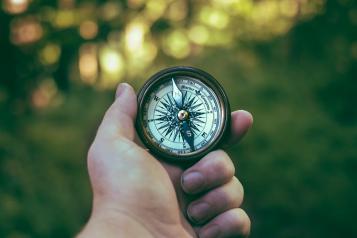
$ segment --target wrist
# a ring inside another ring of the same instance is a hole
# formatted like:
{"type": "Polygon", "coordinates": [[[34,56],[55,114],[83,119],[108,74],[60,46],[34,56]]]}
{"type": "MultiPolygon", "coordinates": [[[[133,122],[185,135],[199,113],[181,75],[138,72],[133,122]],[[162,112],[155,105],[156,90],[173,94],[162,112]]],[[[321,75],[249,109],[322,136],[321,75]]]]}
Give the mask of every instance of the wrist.
{"type": "Polygon", "coordinates": [[[181,227],[165,224],[158,224],[150,218],[146,218],[139,215],[133,214],[126,209],[122,209],[116,206],[101,206],[96,208],[93,208],[91,216],[85,227],[78,236],[78,238],[91,237],[109,237],[107,238],[116,237],[148,237],[146,238],[176,237],[193,238],[181,227]]]}
{"type": "Polygon", "coordinates": [[[85,227],[82,231],[78,236],[78,238],[99,237],[109,237],[107,238],[116,237],[142,237],[155,238],[148,230],[135,220],[125,215],[108,212],[105,213],[97,214],[92,214],[88,222],[85,227]]]}

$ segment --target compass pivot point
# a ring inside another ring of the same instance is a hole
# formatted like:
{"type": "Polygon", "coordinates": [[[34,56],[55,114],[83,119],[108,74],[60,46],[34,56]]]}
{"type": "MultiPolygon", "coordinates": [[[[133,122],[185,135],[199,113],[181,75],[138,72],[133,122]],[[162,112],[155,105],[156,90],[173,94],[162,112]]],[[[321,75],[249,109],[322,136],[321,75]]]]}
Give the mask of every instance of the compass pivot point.
{"type": "Polygon", "coordinates": [[[181,121],[188,120],[189,118],[189,113],[185,110],[180,110],[178,113],[178,119],[181,121]]]}

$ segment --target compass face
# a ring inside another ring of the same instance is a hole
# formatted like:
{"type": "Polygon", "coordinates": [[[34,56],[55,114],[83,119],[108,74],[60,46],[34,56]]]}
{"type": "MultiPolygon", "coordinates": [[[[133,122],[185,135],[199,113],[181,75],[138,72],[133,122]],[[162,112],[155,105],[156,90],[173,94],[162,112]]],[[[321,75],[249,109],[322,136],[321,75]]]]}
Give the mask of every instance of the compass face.
{"type": "Polygon", "coordinates": [[[227,118],[227,103],[224,93],[219,85],[215,85],[217,82],[210,78],[211,76],[196,69],[179,67],[169,69],[160,74],[153,77],[144,87],[139,96],[139,111],[137,119],[137,127],[139,134],[147,146],[155,153],[167,158],[175,158],[176,160],[193,158],[197,158],[202,155],[209,152],[210,148],[217,144],[223,135],[228,122],[227,118]],[[197,72],[202,73],[197,76],[197,72]]]}

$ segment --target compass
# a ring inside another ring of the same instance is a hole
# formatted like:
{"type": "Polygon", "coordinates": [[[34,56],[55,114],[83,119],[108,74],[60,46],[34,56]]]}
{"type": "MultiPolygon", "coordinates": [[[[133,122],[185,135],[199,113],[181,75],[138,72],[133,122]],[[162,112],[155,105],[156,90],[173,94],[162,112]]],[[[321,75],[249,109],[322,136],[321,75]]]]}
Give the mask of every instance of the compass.
{"type": "Polygon", "coordinates": [[[227,97],[222,87],[213,76],[197,68],[179,66],[165,69],[155,74],[147,81],[138,94],[138,111],[136,123],[137,133],[145,145],[151,152],[159,157],[175,162],[184,161],[196,161],[212,150],[220,146],[228,133],[230,126],[230,109],[227,97]]]}

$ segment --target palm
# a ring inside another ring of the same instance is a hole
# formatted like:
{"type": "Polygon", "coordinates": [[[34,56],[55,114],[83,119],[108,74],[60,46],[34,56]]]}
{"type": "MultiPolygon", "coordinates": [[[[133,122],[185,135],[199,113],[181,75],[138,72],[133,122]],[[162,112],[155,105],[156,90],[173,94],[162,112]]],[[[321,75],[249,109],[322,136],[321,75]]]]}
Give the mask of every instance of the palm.
{"type": "Polygon", "coordinates": [[[182,227],[189,233],[194,235],[194,229],[190,223],[187,219],[186,212],[185,212],[189,203],[191,199],[184,193],[181,187],[181,176],[183,172],[183,169],[177,166],[172,165],[167,163],[163,161],[159,161],[169,175],[171,182],[174,187],[176,193],[176,197],[178,202],[180,211],[178,211],[180,215],[182,227]]]}
{"type": "Polygon", "coordinates": [[[101,193],[114,202],[121,205],[118,210],[124,210],[133,213],[137,212],[137,217],[144,221],[151,221],[153,224],[147,224],[151,226],[155,224],[170,224],[183,229],[194,236],[194,230],[185,217],[182,212],[185,208],[187,203],[184,195],[180,187],[180,177],[182,173],[182,169],[158,160],[136,144],[134,142],[120,138],[111,145],[106,144],[105,148],[99,152],[95,151],[91,154],[104,159],[100,161],[89,158],[89,170],[92,180],[93,190],[101,190],[106,189],[101,193]],[[99,155],[97,153],[105,153],[99,155]]]}
{"type": "MultiPolygon", "coordinates": [[[[151,205],[159,210],[161,210],[164,215],[157,215],[156,219],[165,224],[169,220],[170,220],[180,226],[195,238],[196,236],[194,230],[190,223],[187,219],[185,213],[189,200],[189,196],[185,195],[181,187],[181,176],[184,170],[180,167],[167,163],[159,158],[155,158],[144,150],[145,155],[142,159],[146,159],[146,164],[143,168],[141,161],[141,166],[135,165],[139,168],[144,170],[143,173],[147,173],[147,171],[151,171],[155,173],[147,176],[152,176],[152,180],[148,181],[142,182],[142,186],[149,188],[152,196],[151,205]]],[[[141,189],[139,190],[138,195],[145,190],[141,189]]],[[[147,189],[143,194],[143,196],[147,196],[147,189]]]]}

